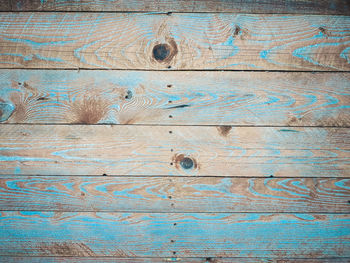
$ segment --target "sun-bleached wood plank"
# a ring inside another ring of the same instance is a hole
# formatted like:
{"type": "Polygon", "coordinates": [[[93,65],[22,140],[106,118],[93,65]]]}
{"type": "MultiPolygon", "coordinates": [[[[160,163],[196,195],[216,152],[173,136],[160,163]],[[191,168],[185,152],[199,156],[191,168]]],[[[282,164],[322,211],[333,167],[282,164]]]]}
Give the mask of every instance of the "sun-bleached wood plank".
{"type": "Polygon", "coordinates": [[[274,13],[311,14],[342,14],[346,15],[350,13],[350,9],[349,2],[345,0],[321,0],[317,1],[311,0],[288,0],[286,1],[272,0],[259,1],[255,0],[244,1],[238,0],[179,0],[175,1],[169,0],[149,0],[145,1],[141,0],[81,0],[77,1],[65,0],[56,1],[58,0],[10,0],[12,8],[6,7],[2,7],[1,11],[94,11],[134,11],[138,12],[142,11],[153,12],[221,12],[274,13]]]}
{"type": "Polygon", "coordinates": [[[153,257],[149,258],[127,258],[105,257],[20,257],[2,256],[0,258],[0,262],[13,263],[25,262],[26,263],[53,263],[57,262],[64,263],[68,262],[71,263],[93,263],[97,262],[101,263],[105,262],[107,263],[111,262],[126,263],[154,263],[175,262],[198,263],[243,263],[241,262],[250,263],[260,263],[264,262],[269,263],[349,263],[350,258],[339,258],[317,259],[288,259],[284,258],[279,259],[267,258],[221,258],[214,257],[192,258],[169,257],[165,258],[157,258],[153,257]]]}
{"type": "Polygon", "coordinates": [[[0,174],[34,175],[38,174],[43,175],[158,175],[253,176],[322,177],[343,177],[350,176],[350,129],[342,128],[320,128],[246,127],[219,126],[215,127],[181,126],[173,126],[87,125],[21,125],[1,124],[0,129],[0,174]]]}
{"type": "Polygon", "coordinates": [[[350,41],[350,16],[261,15],[231,14],[144,14],[104,13],[25,13],[0,13],[0,58],[2,67],[17,68],[95,68],[118,69],[217,69],[262,70],[349,71],[350,41]]]}
{"type": "Polygon", "coordinates": [[[68,176],[54,177],[34,176],[28,177],[11,175],[0,177],[0,204],[1,210],[44,211],[96,211],[183,212],[318,212],[336,213],[341,212],[350,212],[350,179],[344,179],[328,178],[324,179],[314,178],[229,178],[207,177],[189,177],[185,178],[175,177],[75,177],[68,176]]]}
{"type": "Polygon", "coordinates": [[[20,256],[26,255],[37,256],[83,256],[141,257],[228,257],[315,258],[350,257],[350,216],[345,214],[278,214],[260,213],[237,214],[221,213],[216,214],[198,213],[128,213],[74,212],[31,212],[0,212],[0,255],[7,255],[20,256]]]}
{"type": "Polygon", "coordinates": [[[100,123],[123,124],[219,125],[318,126],[350,126],[350,73],[337,73],[263,72],[161,72],[85,70],[80,71],[68,70],[4,70],[0,71],[0,121],[7,123],[60,123],[67,124],[72,123],[91,124],[100,123]]]}

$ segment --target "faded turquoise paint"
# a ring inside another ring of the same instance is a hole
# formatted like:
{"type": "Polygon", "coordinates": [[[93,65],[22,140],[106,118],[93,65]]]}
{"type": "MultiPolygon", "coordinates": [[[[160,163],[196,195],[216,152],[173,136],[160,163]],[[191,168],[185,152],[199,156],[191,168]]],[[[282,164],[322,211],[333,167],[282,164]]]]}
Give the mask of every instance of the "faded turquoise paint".
{"type": "Polygon", "coordinates": [[[26,67],[37,67],[40,63],[48,67],[83,68],[112,68],[116,69],[127,68],[147,69],[151,68],[168,69],[155,64],[150,64],[149,54],[145,51],[150,50],[156,41],[161,41],[164,36],[159,37],[158,30],[153,30],[165,21],[169,36],[179,43],[183,42],[187,45],[194,43],[191,53],[179,54],[178,65],[173,65],[172,68],[201,69],[254,69],[267,70],[271,69],[306,70],[349,70],[349,63],[332,63],[340,58],[348,60],[349,41],[347,33],[350,23],[349,16],[302,16],[227,14],[173,14],[169,16],[162,14],[109,14],[59,13],[53,14],[15,13],[3,13],[0,19],[0,28],[3,40],[9,43],[22,44],[27,48],[26,55],[4,51],[1,55],[2,61],[9,64],[18,63],[23,66],[25,61],[26,67]],[[137,29],[139,35],[137,39],[118,48],[117,40],[129,38],[126,34],[137,29]],[[9,30],[17,25],[12,22],[20,20],[25,21],[20,35],[14,34],[9,30]],[[140,51],[136,51],[140,61],[130,58],[130,48],[140,44],[140,51]],[[332,59],[319,61],[318,52],[326,52],[332,59]],[[76,60],[67,60],[67,57],[58,57],[67,52],[72,53],[76,60]],[[53,57],[46,57],[40,54],[43,47],[49,54],[53,57]],[[329,47],[337,48],[337,54],[328,52],[329,47]],[[211,47],[212,56],[207,56],[204,51],[211,47]],[[36,57],[36,60],[18,60],[21,56],[25,58],[36,57]],[[218,31],[220,38],[212,35],[214,30],[218,31]],[[58,48],[66,48],[64,52],[56,52],[58,48]],[[293,22],[293,31],[288,25],[293,22]],[[247,45],[242,45],[242,40],[246,40],[247,45]],[[40,34],[41,30],[45,30],[47,34],[40,34]],[[137,63],[145,60],[149,63],[137,63]],[[252,54],[257,53],[253,60],[252,54]],[[301,60],[290,59],[294,57],[301,60]]]}
{"type": "Polygon", "coordinates": [[[76,210],[87,211],[136,211],[159,212],[261,212],[327,212],[340,213],[349,211],[350,185],[350,179],[332,179],[268,178],[207,178],[203,177],[197,178],[188,177],[183,178],[175,177],[90,177],[86,176],[76,177],[63,176],[55,177],[50,176],[28,177],[11,175],[0,177],[0,205],[3,210],[13,210],[72,211],[76,210]]]}
{"type": "Polygon", "coordinates": [[[12,114],[15,109],[15,106],[13,104],[9,103],[4,103],[0,101],[0,122],[3,122],[8,120],[12,114]]]}
{"type": "MultiPolygon", "coordinates": [[[[27,107],[39,114],[31,114],[21,122],[38,123],[68,123],[74,104],[82,100],[92,92],[108,106],[108,113],[100,119],[97,123],[122,123],[135,118],[138,124],[207,124],[248,125],[252,124],[261,125],[331,125],[345,125],[349,120],[344,117],[350,113],[350,107],[347,103],[350,92],[350,84],[348,80],[348,74],[336,75],[328,74],[325,80],[323,73],[316,74],[286,73],[268,73],[275,75],[275,79],[266,77],[266,73],[231,73],[220,72],[206,73],[204,79],[199,72],[197,78],[194,72],[192,79],[184,78],[183,73],[159,73],[134,71],[113,73],[102,71],[31,71],[16,71],[0,70],[4,77],[0,81],[0,98],[7,104],[14,104],[11,100],[12,94],[19,94],[27,98],[27,107]],[[30,84],[34,90],[28,90],[22,83],[30,84]],[[123,99],[129,91],[133,94],[131,98],[123,99]],[[38,101],[39,96],[45,96],[45,100],[38,101]],[[167,84],[177,84],[168,89],[167,84]],[[18,82],[22,85],[12,84],[18,82]],[[174,118],[169,118],[170,113],[174,118]],[[151,86],[144,83],[152,83],[151,86]],[[155,120],[154,115],[159,116],[155,120]]],[[[10,117],[9,122],[13,122],[10,117]]]]}
{"type": "MultiPolygon", "coordinates": [[[[333,257],[350,257],[350,223],[349,216],[340,214],[335,215],[323,214],[229,214],[225,213],[213,214],[197,213],[180,214],[154,213],[150,214],[126,213],[62,213],[58,214],[47,212],[2,212],[0,220],[1,231],[0,240],[0,255],[23,255],[23,247],[26,254],[31,256],[44,255],[49,252],[49,246],[58,246],[64,242],[82,243],[97,256],[112,256],[115,251],[122,251],[124,256],[134,256],[141,257],[154,255],[167,257],[172,256],[172,251],[176,251],[177,256],[219,256],[224,250],[226,256],[234,256],[249,257],[251,252],[257,257],[281,258],[279,253],[283,253],[284,257],[303,258],[311,255],[316,258],[333,257]],[[151,238],[140,241],[141,236],[151,238]],[[300,240],[304,242],[301,247],[300,240]],[[169,239],[174,239],[173,244],[169,239]]],[[[60,250],[60,256],[73,256],[82,251],[72,245],[72,251],[60,250]]]]}
{"type": "Polygon", "coordinates": [[[37,126],[17,125],[15,130],[9,125],[4,125],[0,131],[0,161],[1,173],[6,174],[12,173],[19,165],[22,174],[29,174],[56,175],[61,174],[94,175],[104,173],[118,175],[202,175],[207,176],[214,175],[223,176],[227,175],[266,176],[273,175],[290,177],[307,176],[345,177],[349,175],[349,151],[346,143],[349,136],[349,129],[323,128],[294,128],[292,132],[283,131],[279,128],[257,127],[236,127],[230,130],[230,134],[223,139],[215,127],[190,127],[162,126],[155,128],[151,126],[133,126],[130,134],[131,126],[89,126],[85,125],[63,126],[37,126]],[[199,162],[201,169],[177,169],[170,164],[175,153],[181,153],[199,162]],[[107,150],[96,155],[91,155],[92,152],[100,151],[101,147],[107,150]],[[254,133],[259,139],[252,137],[246,137],[245,133],[254,133]],[[26,161],[31,161],[33,166],[24,165],[26,161]],[[174,154],[170,153],[171,148],[175,148],[174,154]],[[149,138],[143,134],[154,134],[149,138]],[[195,141],[190,141],[186,138],[195,138],[195,141]],[[29,152],[28,143],[32,144],[29,152]],[[169,135],[169,129],[174,132],[169,135]],[[70,134],[65,137],[60,134],[70,134]],[[118,149],[117,153],[111,149],[118,149]],[[71,142],[75,137],[75,143],[71,142]]]}

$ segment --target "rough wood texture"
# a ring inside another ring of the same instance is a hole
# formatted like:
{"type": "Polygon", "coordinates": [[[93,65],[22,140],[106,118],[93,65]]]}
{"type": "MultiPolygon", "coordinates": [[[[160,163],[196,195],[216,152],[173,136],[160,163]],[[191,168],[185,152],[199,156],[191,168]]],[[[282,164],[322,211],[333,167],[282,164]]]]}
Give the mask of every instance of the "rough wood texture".
{"type": "Polygon", "coordinates": [[[257,72],[172,72],[110,71],[37,70],[0,70],[0,121],[10,123],[74,123],[89,124],[102,123],[125,124],[228,125],[328,126],[350,126],[350,73],[337,73],[257,72]]]}
{"type": "Polygon", "coordinates": [[[175,1],[169,0],[97,0],[78,0],[80,1],[64,0],[10,0],[12,8],[9,5],[2,7],[1,11],[94,11],[134,11],[138,12],[142,11],[165,12],[228,12],[267,13],[320,14],[341,14],[348,15],[350,12],[350,5],[348,1],[344,0],[320,0],[316,1],[312,0],[288,0],[284,1],[274,0],[267,0],[263,1],[251,0],[246,1],[236,0],[180,0],[175,1]]]}
{"type": "Polygon", "coordinates": [[[85,68],[130,69],[202,69],[289,70],[301,70],[350,71],[350,16],[310,16],[215,14],[135,14],[113,13],[0,13],[0,58],[2,67],[17,68],[85,68]]]}
{"type": "Polygon", "coordinates": [[[1,124],[0,129],[0,174],[30,175],[34,174],[51,175],[163,175],[268,176],[307,177],[343,177],[350,176],[350,129],[342,128],[309,128],[241,127],[219,126],[213,127],[177,126],[135,126],[123,125],[119,126],[107,125],[19,125],[1,124]]]}
{"type": "Polygon", "coordinates": [[[350,257],[350,216],[342,214],[264,214],[192,213],[188,214],[148,213],[107,213],[37,212],[0,212],[0,255],[63,256],[82,256],[149,257],[249,257],[253,256],[258,257],[285,258],[315,258],[350,257]]]}
{"type": "Polygon", "coordinates": [[[2,0],[4,1],[0,1],[0,11],[11,11],[11,6],[10,1],[12,0],[2,0]]]}
{"type": "Polygon", "coordinates": [[[166,262],[203,263],[271,263],[349,263],[350,258],[339,258],[317,259],[290,259],[282,258],[284,259],[261,258],[215,258],[211,257],[195,258],[182,258],[178,257],[158,258],[127,258],[105,257],[36,257],[20,257],[2,256],[0,258],[0,262],[9,263],[17,263],[21,262],[30,263],[54,263],[58,262],[63,263],[69,262],[70,263],[97,263],[95,262],[104,263],[102,262],[111,263],[109,262],[118,263],[162,263],[166,262]]]}
{"type": "Polygon", "coordinates": [[[191,177],[187,178],[171,177],[74,177],[70,176],[54,177],[27,177],[10,175],[12,176],[0,176],[0,204],[1,210],[44,211],[125,211],[154,212],[304,212],[325,212],[329,213],[350,212],[350,179],[340,179],[330,178],[324,179],[308,178],[289,178],[285,179],[279,178],[243,178],[191,177]]]}

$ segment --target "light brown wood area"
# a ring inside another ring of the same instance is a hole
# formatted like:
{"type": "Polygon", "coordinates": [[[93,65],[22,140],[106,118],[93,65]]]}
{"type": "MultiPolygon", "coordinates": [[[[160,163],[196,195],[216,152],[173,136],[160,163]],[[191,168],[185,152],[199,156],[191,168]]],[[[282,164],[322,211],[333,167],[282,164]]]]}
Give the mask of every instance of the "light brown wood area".
{"type": "Polygon", "coordinates": [[[350,184],[350,178],[250,178],[188,177],[121,177],[105,176],[101,177],[79,176],[22,176],[11,175],[0,177],[0,206],[2,210],[29,211],[102,211],[111,212],[115,211],[124,212],[250,212],[308,212],[345,213],[349,212],[350,184]],[[116,202],[119,198],[123,202],[116,202]]]}
{"type": "Polygon", "coordinates": [[[167,125],[241,125],[264,126],[327,126],[350,127],[350,73],[343,73],[257,72],[160,72],[84,70],[78,71],[74,70],[0,70],[1,77],[0,106],[0,122],[7,123],[60,124],[136,124],[167,125]]]}
{"type": "Polygon", "coordinates": [[[177,262],[192,263],[350,263],[350,2],[346,0],[246,0],[146,0],[0,0],[0,262],[59,263],[97,262],[144,263],[177,262]]]}
{"type": "Polygon", "coordinates": [[[0,174],[6,174],[67,175],[141,175],[150,176],[155,175],[212,176],[247,176],[252,177],[271,176],[294,177],[343,177],[350,176],[350,166],[349,162],[350,154],[350,129],[342,128],[300,128],[266,127],[233,127],[227,126],[207,127],[185,126],[153,126],[101,125],[95,126],[77,125],[1,125],[0,134],[0,141],[2,157],[0,164],[0,174]]]}
{"type": "Polygon", "coordinates": [[[170,14],[90,13],[1,13],[0,20],[0,58],[2,67],[11,68],[77,68],[184,70],[258,70],[349,71],[350,37],[350,18],[345,16],[268,15],[240,14],[170,14]]]}

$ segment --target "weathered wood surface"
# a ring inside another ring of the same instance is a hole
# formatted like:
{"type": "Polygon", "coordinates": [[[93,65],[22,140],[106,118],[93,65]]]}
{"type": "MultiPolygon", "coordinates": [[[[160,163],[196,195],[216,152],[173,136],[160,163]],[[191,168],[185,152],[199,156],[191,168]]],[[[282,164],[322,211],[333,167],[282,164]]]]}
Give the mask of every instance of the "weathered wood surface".
{"type": "Polygon", "coordinates": [[[344,128],[309,128],[255,127],[240,127],[220,126],[215,127],[177,126],[83,125],[21,125],[1,124],[0,129],[0,174],[34,175],[47,175],[178,175],[251,176],[324,177],[343,177],[350,176],[350,129],[344,128]]]}
{"type": "Polygon", "coordinates": [[[207,177],[104,177],[75,177],[71,176],[53,177],[34,177],[12,176],[0,176],[0,204],[1,210],[44,211],[100,211],[177,212],[303,212],[350,213],[350,179],[344,179],[328,178],[324,179],[314,178],[229,178],[207,177]]]}
{"type": "Polygon", "coordinates": [[[282,258],[284,259],[261,258],[216,258],[212,257],[194,258],[182,258],[178,257],[158,258],[127,258],[105,257],[22,257],[0,256],[0,262],[9,263],[16,263],[20,262],[31,263],[54,263],[58,262],[63,263],[69,262],[70,263],[93,263],[97,262],[102,263],[106,262],[107,263],[113,262],[114,263],[162,263],[166,262],[205,263],[274,263],[349,263],[350,258],[339,258],[317,259],[307,258],[309,259],[290,259],[282,258]]]}
{"type": "Polygon", "coordinates": [[[252,213],[245,214],[213,213],[191,213],[187,214],[177,213],[147,213],[55,212],[0,212],[0,255],[29,256],[87,256],[142,257],[248,257],[297,258],[315,258],[350,257],[350,215],[340,214],[274,214],[264,213],[260,214],[252,213]]]}
{"type": "Polygon", "coordinates": [[[2,67],[15,68],[95,68],[118,69],[214,69],[227,70],[231,69],[246,70],[293,70],[350,71],[350,16],[261,15],[229,14],[136,14],[114,13],[0,13],[0,58],[2,67]]]}
{"type": "Polygon", "coordinates": [[[142,11],[161,12],[225,12],[269,13],[316,14],[341,14],[348,15],[350,12],[350,5],[348,1],[344,0],[320,0],[316,1],[312,0],[288,0],[286,1],[272,0],[259,1],[255,0],[244,1],[238,0],[181,0],[174,1],[170,0],[111,0],[81,0],[77,1],[67,0],[9,0],[9,2],[5,2],[6,6],[1,6],[1,11],[94,11],[124,11],[138,12],[142,11]]]}
{"type": "Polygon", "coordinates": [[[263,72],[172,72],[110,71],[36,70],[0,70],[0,121],[10,123],[72,123],[91,124],[100,123],[123,124],[220,125],[236,125],[319,126],[342,126],[350,127],[350,73],[337,73],[263,72]]]}

